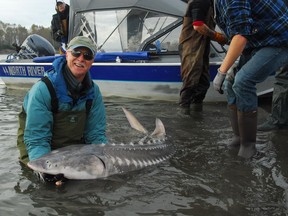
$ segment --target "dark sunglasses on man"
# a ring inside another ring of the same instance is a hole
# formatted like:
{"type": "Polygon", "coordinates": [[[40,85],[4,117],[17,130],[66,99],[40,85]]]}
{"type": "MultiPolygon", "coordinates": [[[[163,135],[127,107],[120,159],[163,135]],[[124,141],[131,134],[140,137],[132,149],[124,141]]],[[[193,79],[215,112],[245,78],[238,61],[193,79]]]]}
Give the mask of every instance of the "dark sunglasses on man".
{"type": "Polygon", "coordinates": [[[90,52],[83,52],[79,50],[74,50],[75,49],[71,50],[68,50],[71,52],[72,56],[77,58],[81,56],[82,53],[84,59],[90,61],[93,59],[94,59],[94,55],[90,52]]]}

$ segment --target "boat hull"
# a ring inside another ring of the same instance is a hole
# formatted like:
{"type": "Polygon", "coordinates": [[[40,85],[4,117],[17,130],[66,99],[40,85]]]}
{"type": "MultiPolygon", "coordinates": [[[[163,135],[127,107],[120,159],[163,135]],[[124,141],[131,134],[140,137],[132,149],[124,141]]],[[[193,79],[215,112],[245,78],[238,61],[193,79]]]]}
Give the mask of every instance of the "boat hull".
{"type": "MultiPolygon", "coordinates": [[[[179,98],[179,93],[182,83],[180,73],[180,63],[94,63],[91,69],[91,76],[94,82],[97,83],[104,97],[113,96],[136,98],[148,100],[158,100],[173,101],[177,102],[179,98]]],[[[8,88],[19,89],[28,89],[43,76],[45,71],[49,70],[53,64],[49,63],[2,63],[0,66],[0,75],[3,81],[8,88]]],[[[266,81],[257,86],[258,95],[262,95],[271,92],[274,79],[273,77],[269,77],[266,81]]],[[[214,90],[211,84],[206,96],[205,101],[225,101],[225,97],[214,90]]],[[[211,83],[214,78],[219,64],[215,63],[210,65],[211,83]]]]}

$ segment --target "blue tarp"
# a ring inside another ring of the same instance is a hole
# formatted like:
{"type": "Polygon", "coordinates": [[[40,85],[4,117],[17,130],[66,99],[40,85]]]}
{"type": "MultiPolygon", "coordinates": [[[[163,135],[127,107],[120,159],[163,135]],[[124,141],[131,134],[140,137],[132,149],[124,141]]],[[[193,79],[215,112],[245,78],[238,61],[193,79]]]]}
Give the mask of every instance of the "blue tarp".
{"type": "MultiPolygon", "coordinates": [[[[142,52],[118,52],[100,53],[96,53],[96,55],[94,59],[94,62],[115,62],[117,57],[118,57],[122,60],[120,61],[147,60],[149,59],[149,52],[144,51],[142,52]]],[[[59,55],[57,56],[51,56],[35,57],[33,60],[33,62],[38,63],[48,63],[52,62],[57,58],[61,57],[64,55],[59,55]]]]}

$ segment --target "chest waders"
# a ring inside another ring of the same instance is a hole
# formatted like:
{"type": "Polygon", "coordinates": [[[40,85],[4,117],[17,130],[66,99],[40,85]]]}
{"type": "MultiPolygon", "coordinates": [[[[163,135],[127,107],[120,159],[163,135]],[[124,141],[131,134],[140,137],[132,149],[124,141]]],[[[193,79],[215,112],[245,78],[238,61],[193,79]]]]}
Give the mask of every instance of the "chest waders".
{"type": "MultiPolygon", "coordinates": [[[[50,144],[52,150],[69,145],[74,144],[81,144],[85,143],[83,136],[87,116],[91,108],[92,104],[92,100],[86,100],[86,110],[78,111],[58,111],[58,101],[55,90],[51,82],[48,77],[44,77],[40,80],[45,83],[50,93],[51,97],[51,104],[53,115],[53,128],[52,139],[50,144]]],[[[17,140],[17,146],[20,152],[20,156],[19,159],[22,163],[26,164],[30,161],[28,155],[24,141],[24,134],[26,119],[26,114],[22,106],[22,109],[18,116],[19,118],[19,126],[17,140]]]]}
{"type": "MultiPolygon", "coordinates": [[[[190,107],[196,111],[202,109],[202,103],[205,97],[210,85],[209,61],[210,47],[210,41],[211,41],[209,37],[201,34],[194,29],[193,25],[193,18],[186,15],[183,19],[183,23],[181,33],[179,37],[179,52],[181,63],[181,72],[182,86],[180,91],[179,106],[185,109],[188,115],[190,111],[190,107]]],[[[204,21],[207,26],[211,29],[215,29],[215,23],[213,19],[213,10],[210,6],[204,21]]]]}

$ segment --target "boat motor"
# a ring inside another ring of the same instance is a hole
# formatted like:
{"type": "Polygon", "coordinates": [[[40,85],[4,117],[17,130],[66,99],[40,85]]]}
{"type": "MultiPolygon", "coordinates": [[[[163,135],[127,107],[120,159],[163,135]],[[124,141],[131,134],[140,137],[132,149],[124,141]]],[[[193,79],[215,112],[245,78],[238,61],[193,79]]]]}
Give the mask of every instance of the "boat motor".
{"type": "Polygon", "coordinates": [[[18,56],[23,59],[33,59],[34,57],[49,56],[54,56],[55,54],[55,50],[51,43],[46,39],[41,36],[36,34],[32,34],[27,37],[22,44],[21,47],[20,51],[18,52],[18,56]]]}

